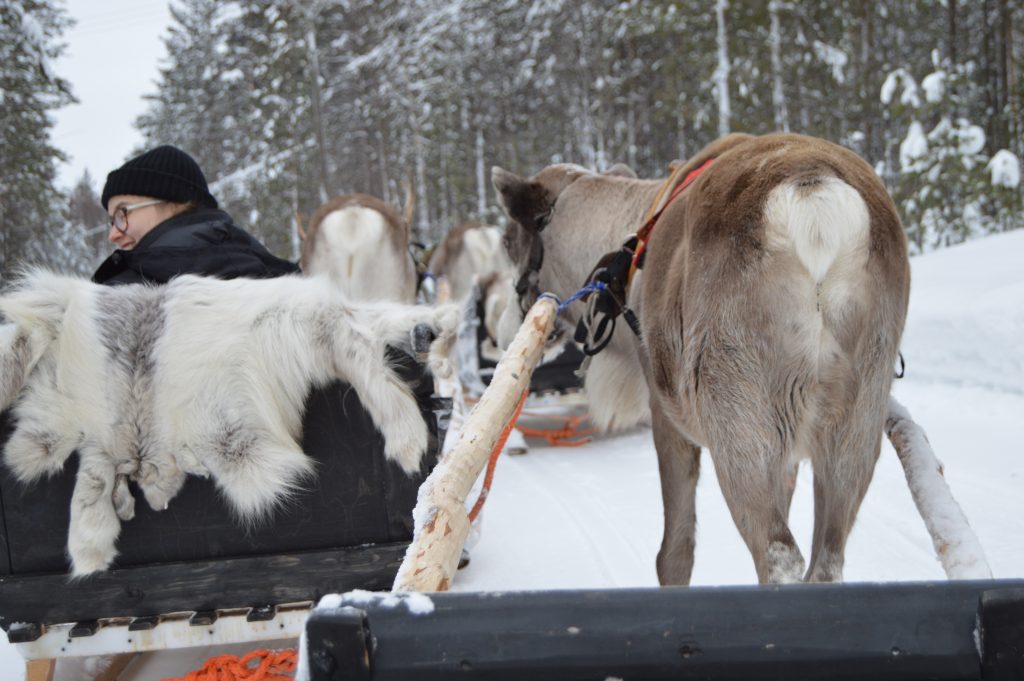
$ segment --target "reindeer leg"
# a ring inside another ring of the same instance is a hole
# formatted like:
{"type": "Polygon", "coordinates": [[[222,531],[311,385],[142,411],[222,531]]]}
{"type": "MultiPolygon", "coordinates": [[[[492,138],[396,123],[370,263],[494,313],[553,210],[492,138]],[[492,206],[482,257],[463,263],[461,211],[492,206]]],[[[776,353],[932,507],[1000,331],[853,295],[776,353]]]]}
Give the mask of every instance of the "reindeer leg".
{"type": "Polygon", "coordinates": [[[870,482],[881,446],[882,419],[866,418],[864,414],[854,413],[838,427],[823,429],[831,435],[821,439],[812,456],[814,479],[815,519],[811,558],[806,577],[807,582],[833,582],[842,581],[846,541],[870,482]]]}
{"type": "Polygon", "coordinates": [[[736,525],[751,553],[760,583],[789,583],[801,581],[804,570],[804,560],[788,526],[783,510],[783,494],[785,471],[779,461],[779,454],[767,448],[767,442],[737,440],[711,449],[720,486],[736,525]]]}
{"type": "Polygon", "coordinates": [[[656,400],[652,400],[652,426],[658,461],[664,509],[664,533],[656,564],[660,585],[689,585],[694,559],[696,519],[695,497],[700,465],[700,448],[683,436],[656,400]]]}

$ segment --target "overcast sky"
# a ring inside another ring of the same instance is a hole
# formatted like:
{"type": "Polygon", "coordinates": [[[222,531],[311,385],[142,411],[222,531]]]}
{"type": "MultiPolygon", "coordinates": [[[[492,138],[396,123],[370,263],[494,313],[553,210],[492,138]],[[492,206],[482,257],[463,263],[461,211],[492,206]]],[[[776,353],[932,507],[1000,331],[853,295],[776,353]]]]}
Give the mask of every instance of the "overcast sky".
{"type": "Polygon", "coordinates": [[[52,132],[54,145],[69,155],[69,163],[59,166],[58,185],[72,187],[87,167],[98,192],[108,172],[121,165],[143,140],[133,125],[134,119],[146,109],[143,94],[155,94],[159,63],[167,53],[162,40],[171,21],[168,0],[64,0],[69,14],[78,23],[63,35],[68,46],[63,57],[54,64],[55,71],[69,81],[79,101],[54,113],[56,124],[52,132]]]}

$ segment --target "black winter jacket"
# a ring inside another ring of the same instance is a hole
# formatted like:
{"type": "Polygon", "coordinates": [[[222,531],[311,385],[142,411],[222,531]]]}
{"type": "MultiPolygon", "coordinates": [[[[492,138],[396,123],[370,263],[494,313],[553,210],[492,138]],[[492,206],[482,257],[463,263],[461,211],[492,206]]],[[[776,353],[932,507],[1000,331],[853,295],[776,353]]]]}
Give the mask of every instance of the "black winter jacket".
{"type": "Polygon", "coordinates": [[[100,266],[92,277],[93,282],[109,285],[137,283],[165,283],[176,275],[190,273],[229,279],[240,277],[267,278],[298,272],[298,266],[273,255],[251,235],[234,225],[230,216],[222,210],[198,208],[167,219],[143,237],[132,250],[116,250],[100,266]]]}

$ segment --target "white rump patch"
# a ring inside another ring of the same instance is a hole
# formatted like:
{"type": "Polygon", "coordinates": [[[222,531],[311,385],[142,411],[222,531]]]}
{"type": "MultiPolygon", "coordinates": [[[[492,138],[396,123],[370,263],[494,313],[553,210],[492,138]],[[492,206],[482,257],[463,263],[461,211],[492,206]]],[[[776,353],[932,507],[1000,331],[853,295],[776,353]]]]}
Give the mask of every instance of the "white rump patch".
{"type": "Polygon", "coordinates": [[[790,183],[779,185],[769,194],[765,214],[769,237],[777,243],[781,239],[789,242],[815,281],[822,281],[836,260],[846,253],[866,244],[869,230],[869,215],[864,200],[854,188],[836,177],[824,176],[816,187],[803,187],[790,183]]]}
{"type": "Polygon", "coordinates": [[[312,276],[327,275],[342,291],[350,301],[389,301],[413,303],[414,282],[407,281],[409,256],[404,250],[396,251],[389,235],[390,228],[384,216],[377,211],[363,206],[351,205],[328,214],[321,223],[306,273],[312,276]]]}

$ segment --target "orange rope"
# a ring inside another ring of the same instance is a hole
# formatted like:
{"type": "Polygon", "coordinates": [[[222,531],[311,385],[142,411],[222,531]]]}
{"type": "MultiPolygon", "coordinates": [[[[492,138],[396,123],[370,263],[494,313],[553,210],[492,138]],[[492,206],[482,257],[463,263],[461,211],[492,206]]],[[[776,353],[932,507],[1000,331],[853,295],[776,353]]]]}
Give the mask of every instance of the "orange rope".
{"type": "Polygon", "coordinates": [[[166,679],[162,681],[292,681],[297,662],[297,654],[295,649],[276,651],[262,649],[253,651],[240,658],[230,655],[223,655],[210,658],[202,668],[178,679],[166,679]]]}
{"type": "Polygon", "coordinates": [[[469,521],[473,522],[483,507],[490,490],[498,457],[505,445],[513,427],[519,417],[529,391],[528,387],[523,393],[516,408],[514,415],[504,428],[490,455],[485,475],[483,486],[475,503],[468,515],[469,521]]]}

